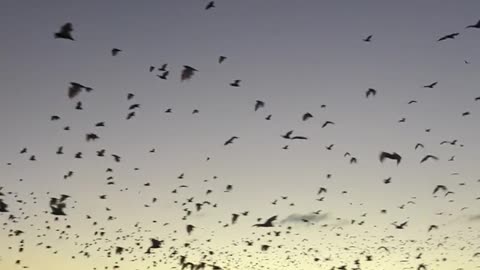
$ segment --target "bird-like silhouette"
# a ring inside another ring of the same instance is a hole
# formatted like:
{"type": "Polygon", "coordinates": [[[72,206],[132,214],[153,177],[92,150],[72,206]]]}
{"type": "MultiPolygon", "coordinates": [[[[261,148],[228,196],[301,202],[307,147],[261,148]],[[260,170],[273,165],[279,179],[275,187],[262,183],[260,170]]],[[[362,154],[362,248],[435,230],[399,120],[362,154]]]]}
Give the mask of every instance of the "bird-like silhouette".
{"type": "Polygon", "coordinates": [[[480,20],[475,23],[476,24],[466,26],[467,29],[470,28],[480,29],[480,20]]]}
{"type": "Polygon", "coordinates": [[[65,24],[60,28],[59,32],[54,33],[54,37],[57,39],[66,39],[74,41],[74,38],[72,37],[73,27],[72,22],[71,24],[70,22],[65,24]]]}
{"type": "Polygon", "coordinates": [[[274,216],[273,216],[268,219],[263,223],[254,224],[253,226],[256,227],[274,227],[273,222],[276,221],[277,217],[276,215],[274,216]]]}
{"type": "Polygon", "coordinates": [[[231,138],[227,140],[224,144],[226,146],[233,143],[234,141],[235,140],[239,138],[240,137],[234,136],[231,137],[231,138]]]}
{"type": "Polygon", "coordinates": [[[122,53],[122,50],[117,48],[113,48],[111,51],[111,55],[113,56],[117,56],[121,51],[122,53]]]}
{"type": "Polygon", "coordinates": [[[49,204],[51,209],[51,213],[52,215],[61,216],[65,216],[66,214],[64,211],[64,210],[66,206],[65,200],[70,196],[66,195],[61,195],[61,198],[59,199],[55,198],[51,198],[49,204]]]}
{"type": "Polygon", "coordinates": [[[193,232],[194,228],[197,228],[193,225],[190,224],[186,225],[186,230],[189,235],[193,232]]]}
{"type": "Polygon", "coordinates": [[[70,86],[68,90],[68,97],[72,99],[73,98],[77,96],[82,90],[85,90],[87,92],[91,92],[93,89],[89,87],[87,87],[81,84],[74,82],[70,82],[70,86]]]}
{"type": "Polygon", "coordinates": [[[371,42],[373,35],[370,35],[368,36],[362,40],[365,42],[371,42]]]}
{"type": "Polygon", "coordinates": [[[391,153],[385,152],[381,152],[379,156],[379,161],[383,163],[384,160],[387,159],[395,160],[397,164],[398,165],[399,165],[402,159],[402,158],[399,154],[395,152],[391,153]]]}
{"type": "Polygon", "coordinates": [[[9,212],[7,208],[8,208],[8,206],[0,197],[0,212],[7,213],[5,212],[9,212]]]}
{"type": "Polygon", "coordinates": [[[265,102],[260,100],[256,100],[255,106],[254,107],[254,111],[260,110],[259,109],[264,107],[265,106],[265,102]]]}
{"type": "Polygon", "coordinates": [[[322,124],[321,128],[324,128],[328,126],[329,125],[335,125],[335,123],[331,121],[326,121],[322,124]]]}
{"type": "Polygon", "coordinates": [[[146,252],[146,253],[150,254],[152,249],[157,249],[161,248],[164,241],[163,240],[159,240],[152,238],[150,239],[151,243],[149,247],[146,252]]]}
{"type": "Polygon", "coordinates": [[[182,66],[184,67],[181,74],[181,81],[189,80],[193,77],[194,73],[198,71],[198,70],[190,66],[186,65],[182,66]]]}
{"type": "Polygon", "coordinates": [[[371,88],[369,88],[366,92],[366,98],[369,98],[370,96],[374,96],[378,93],[377,92],[375,89],[371,88]]]}
{"type": "Polygon", "coordinates": [[[446,186],[444,185],[438,185],[434,188],[433,193],[433,195],[437,193],[437,192],[441,190],[445,192],[449,191],[448,190],[446,186]]]}
{"type": "Polygon", "coordinates": [[[291,130],[287,132],[283,135],[281,135],[282,138],[287,139],[291,139],[291,135],[293,134],[293,130],[291,130]]]}
{"type": "Polygon", "coordinates": [[[429,155],[431,154],[427,155],[423,158],[421,159],[420,163],[422,163],[430,159],[435,160],[439,160],[439,158],[433,155],[429,155]]]}
{"type": "Polygon", "coordinates": [[[436,225],[430,225],[428,229],[428,233],[429,232],[435,229],[438,229],[438,226],[436,225]]]}
{"type": "Polygon", "coordinates": [[[88,142],[90,141],[94,141],[100,138],[97,134],[93,133],[89,133],[87,134],[86,135],[86,141],[88,142]]]}
{"type": "Polygon", "coordinates": [[[428,88],[432,89],[439,83],[437,82],[433,82],[433,83],[426,85],[423,86],[423,88],[428,88]]]}
{"type": "Polygon", "coordinates": [[[407,226],[408,222],[409,221],[406,221],[400,224],[392,223],[392,225],[394,225],[396,229],[403,229],[407,226]]]}
{"type": "Polygon", "coordinates": [[[313,115],[310,113],[309,112],[305,113],[302,117],[302,121],[306,121],[311,118],[313,118],[313,115]]]}
{"type": "Polygon", "coordinates": [[[240,84],[241,80],[234,80],[234,82],[230,83],[230,86],[235,87],[240,87],[240,84]]]}
{"type": "Polygon", "coordinates": [[[461,33],[451,33],[453,34],[449,34],[441,37],[437,40],[437,42],[442,41],[449,39],[454,39],[461,33]]]}
{"type": "Polygon", "coordinates": [[[157,75],[158,78],[165,80],[167,80],[167,76],[169,75],[169,71],[164,71],[161,75],[157,75]]]}
{"type": "Polygon", "coordinates": [[[205,10],[208,10],[215,7],[215,2],[214,1],[210,1],[205,8],[205,10]]]}
{"type": "Polygon", "coordinates": [[[223,63],[227,58],[226,56],[219,56],[218,61],[219,64],[223,63]]]}
{"type": "Polygon", "coordinates": [[[415,150],[417,150],[419,148],[424,148],[424,145],[420,143],[417,143],[415,146],[415,150]]]}

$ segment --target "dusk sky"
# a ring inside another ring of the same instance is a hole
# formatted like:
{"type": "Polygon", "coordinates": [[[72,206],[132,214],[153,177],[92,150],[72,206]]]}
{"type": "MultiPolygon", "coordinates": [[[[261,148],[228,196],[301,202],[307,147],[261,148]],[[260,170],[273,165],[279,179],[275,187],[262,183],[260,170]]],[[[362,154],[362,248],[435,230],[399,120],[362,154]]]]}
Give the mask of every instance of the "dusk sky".
{"type": "Polygon", "coordinates": [[[471,270],[480,268],[480,85],[480,0],[334,1],[310,0],[218,0],[207,10],[208,0],[104,1],[33,1],[1,0],[0,8],[0,269],[121,269],[226,269],[363,269],[471,270]],[[67,194],[65,215],[52,214],[51,198],[57,198],[67,194]],[[72,40],[53,37],[66,22],[73,25],[72,40]],[[70,98],[68,94],[71,81],[93,89],[70,98]],[[185,65],[198,69],[189,80],[180,80],[185,65]],[[381,152],[400,154],[402,162],[379,158],[381,152]],[[275,215],[274,227],[252,227],[275,215]],[[152,238],[164,242],[147,253],[152,238]],[[306,139],[281,138],[289,131],[306,139]],[[87,142],[85,134],[95,133],[100,138],[87,142]],[[196,226],[190,234],[186,231],[187,224],[196,226]],[[232,214],[240,215],[232,225],[232,214]],[[255,110],[258,100],[265,105],[255,110]],[[168,75],[159,69],[165,64],[168,75]],[[303,121],[306,112],[313,116],[303,121]],[[113,57],[114,48],[122,50],[113,57]],[[234,135],[233,143],[224,145],[234,135]],[[117,163],[112,155],[122,157],[117,163]],[[227,58],[219,64],[220,55],[227,58]],[[96,155],[103,149],[104,157],[96,155]]]}

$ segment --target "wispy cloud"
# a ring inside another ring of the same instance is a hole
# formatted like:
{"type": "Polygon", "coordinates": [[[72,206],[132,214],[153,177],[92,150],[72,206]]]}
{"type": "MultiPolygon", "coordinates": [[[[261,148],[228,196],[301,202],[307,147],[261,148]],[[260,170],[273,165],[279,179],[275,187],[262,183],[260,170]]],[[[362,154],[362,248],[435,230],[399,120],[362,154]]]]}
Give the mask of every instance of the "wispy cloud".
{"type": "Polygon", "coordinates": [[[328,219],[328,213],[317,214],[313,213],[303,214],[295,213],[290,215],[282,220],[281,221],[282,224],[287,223],[301,223],[306,222],[303,220],[308,220],[308,222],[315,223],[324,220],[328,219]]]}

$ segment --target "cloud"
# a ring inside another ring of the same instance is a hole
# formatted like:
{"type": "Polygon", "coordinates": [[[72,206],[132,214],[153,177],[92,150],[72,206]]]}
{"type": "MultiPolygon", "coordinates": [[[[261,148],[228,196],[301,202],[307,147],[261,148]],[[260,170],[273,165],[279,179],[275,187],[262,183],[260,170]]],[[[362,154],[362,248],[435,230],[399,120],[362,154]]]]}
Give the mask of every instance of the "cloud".
{"type": "Polygon", "coordinates": [[[469,221],[480,221],[480,214],[476,214],[478,215],[474,215],[469,217],[469,221]]]}
{"type": "Polygon", "coordinates": [[[304,220],[308,220],[310,222],[315,223],[320,221],[325,220],[328,218],[328,213],[318,214],[310,213],[306,214],[302,214],[294,213],[285,218],[280,222],[281,224],[288,223],[304,223],[303,219],[304,220]]]}

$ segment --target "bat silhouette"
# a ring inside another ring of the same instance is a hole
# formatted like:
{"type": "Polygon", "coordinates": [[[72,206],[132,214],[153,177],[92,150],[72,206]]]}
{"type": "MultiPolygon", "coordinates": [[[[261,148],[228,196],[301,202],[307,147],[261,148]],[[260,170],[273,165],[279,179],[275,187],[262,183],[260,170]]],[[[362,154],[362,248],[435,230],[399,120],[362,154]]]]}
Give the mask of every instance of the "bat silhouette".
{"type": "Polygon", "coordinates": [[[453,34],[449,34],[441,37],[437,40],[437,42],[442,41],[449,39],[454,39],[461,33],[451,33],[453,34]]]}
{"type": "Polygon", "coordinates": [[[260,100],[256,100],[255,107],[254,106],[254,111],[260,110],[259,109],[264,107],[265,106],[265,102],[260,100]]]}
{"type": "Polygon", "coordinates": [[[198,70],[190,66],[186,65],[183,65],[184,69],[182,70],[181,77],[181,81],[189,80],[193,77],[194,73],[198,71],[198,70]]]}
{"type": "Polygon", "coordinates": [[[254,224],[253,227],[274,227],[273,223],[277,218],[276,214],[275,216],[273,216],[268,219],[263,223],[254,224]]]}
{"type": "Polygon", "coordinates": [[[60,28],[59,32],[54,33],[54,37],[57,39],[66,39],[74,41],[74,38],[72,37],[73,27],[72,23],[66,23],[60,28]]]}
{"type": "Polygon", "coordinates": [[[401,161],[402,157],[397,153],[395,152],[391,153],[385,152],[381,152],[379,156],[379,161],[383,163],[384,160],[387,159],[395,160],[397,163],[397,165],[399,165],[401,161]]]}

